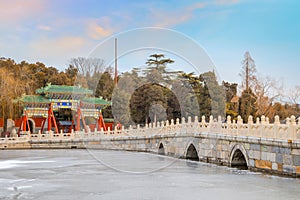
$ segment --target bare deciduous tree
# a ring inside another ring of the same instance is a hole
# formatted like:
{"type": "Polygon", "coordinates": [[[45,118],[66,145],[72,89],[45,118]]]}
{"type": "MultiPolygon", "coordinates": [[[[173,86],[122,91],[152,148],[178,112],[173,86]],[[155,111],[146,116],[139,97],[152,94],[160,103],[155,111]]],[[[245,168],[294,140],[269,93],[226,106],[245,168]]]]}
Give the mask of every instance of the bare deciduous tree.
{"type": "Polygon", "coordinates": [[[105,69],[105,63],[103,59],[95,58],[89,58],[79,57],[77,58],[72,58],[70,61],[70,65],[76,68],[81,75],[86,76],[92,76],[96,73],[103,72],[105,69]]]}
{"type": "MultiPolygon", "coordinates": [[[[264,115],[268,116],[273,103],[278,99],[283,96],[283,84],[278,81],[268,76],[264,77],[263,78],[262,76],[257,78],[254,89],[254,92],[257,97],[257,102],[258,114],[259,116],[264,115]]],[[[272,117],[274,116],[269,116],[272,117]]]]}
{"type": "Polygon", "coordinates": [[[13,73],[12,71],[5,68],[0,68],[0,101],[2,113],[1,114],[3,118],[4,122],[3,132],[4,134],[7,130],[7,119],[13,117],[14,107],[13,100],[19,96],[24,92],[21,87],[17,87],[18,83],[18,80],[13,77],[13,73]]]}
{"type": "Polygon", "coordinates": [[[286,96],[291,103],[294,104],[299,104],[300,102],[300,85],[296,85],[298,86],[294,86],[294,88],[292,88],[289,90],[288,91],[286,95],[286,96]]]}

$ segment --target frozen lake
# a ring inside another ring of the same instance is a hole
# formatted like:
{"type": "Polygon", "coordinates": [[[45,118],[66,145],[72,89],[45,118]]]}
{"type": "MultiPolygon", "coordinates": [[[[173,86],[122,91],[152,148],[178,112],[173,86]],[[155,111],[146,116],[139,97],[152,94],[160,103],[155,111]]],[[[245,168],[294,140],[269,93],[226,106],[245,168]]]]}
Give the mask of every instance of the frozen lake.
{"type": "Polygon", "coordinates": [[[300,199],[300,179],[287,178],[268,175],[197,162],[177,159],[153,154],[135,152],[90,150],[75,150],[9,150],[1,151],[0,162],[0,199],[115,199],[143,199],[147,200],[154,199],[207,199],[211,200],[218,199],[242,200],[253,199],[269,200],[280,199],[300,199]]]}

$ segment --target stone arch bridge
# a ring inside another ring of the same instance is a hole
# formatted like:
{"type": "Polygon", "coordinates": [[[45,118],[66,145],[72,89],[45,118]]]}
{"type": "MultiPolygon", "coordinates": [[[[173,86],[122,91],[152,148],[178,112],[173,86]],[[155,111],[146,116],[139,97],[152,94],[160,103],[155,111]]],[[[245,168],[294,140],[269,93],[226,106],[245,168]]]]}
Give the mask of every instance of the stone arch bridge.
{"type": "Polygon", "coordinates": [[[55,134],[51,132],[47,134],[26,134],[22,137],[8,138],[2,138],[0,141],[0,148],[5,149],[24,149],[55,148],[86,148],[151,152],[175,157],[188,159],[247,169],[297,177],[300,176],[300,122],[297,123],[294,116],[286,120],[286,124],[280,124],[279,118],[275,116],[275,122],[271,125],[268,119],[263,116],[254,122],[250,115],[248,123],[244,124],[239,116],[237,121],[232,121],[228,116],[226,123],[222,122],[220,117],[217,119],[210,118],[207,122],[203,116],[200,122],[196,116],[193,120],[189,117],[186,121],[183,117],[180,124],[178,119],[164,122],[149,124],[142,128],[138,124],[136,128],[130,127],[128,129],[88,132],[76,132],[55,134]]]}

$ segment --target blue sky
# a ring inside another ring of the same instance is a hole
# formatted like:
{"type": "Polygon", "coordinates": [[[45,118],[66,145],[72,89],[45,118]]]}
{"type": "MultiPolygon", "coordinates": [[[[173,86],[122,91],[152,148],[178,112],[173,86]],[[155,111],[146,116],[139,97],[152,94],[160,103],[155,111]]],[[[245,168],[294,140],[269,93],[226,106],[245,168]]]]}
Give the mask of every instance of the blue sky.
{"type": "Polygon", "coordinates": [[[70,58],[80,56],[88,56],[89,52],[98,44],[111,35],[134,28],[151,27],[159,27],[173,29],[193,39],[204,48],[215,64],[221,79],[231,82],[240,82],[238,75],[241,69],[241,63],[245,51],[249,51],[255,61],[258,72],[264,75],[268,75],[281,81],[288,87],[300,84],[299,74],[300,48],[300,1],[294,0],[223,0],[183,1],[168,0],[164,1],[156,0],[157,1],[89,0],[29,0],[25,1],[17,0],[1,0],[0,8],[1,12],[0,19],[0,56],[13,58],[18,62],[25,60],[31,62],[42,61],[48,66],[54,66],[63,70],[67,65],[70,58]]]}

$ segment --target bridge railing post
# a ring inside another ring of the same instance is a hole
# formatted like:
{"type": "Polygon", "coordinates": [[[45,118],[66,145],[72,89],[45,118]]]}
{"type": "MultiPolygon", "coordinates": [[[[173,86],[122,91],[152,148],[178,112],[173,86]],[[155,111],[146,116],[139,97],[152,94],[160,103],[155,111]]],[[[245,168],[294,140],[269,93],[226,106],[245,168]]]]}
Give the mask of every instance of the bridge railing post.
{"type": "Polygon", "coordinates": [[[241,130],[242,130],[243,120],[240,115],[239,115],[237,119],[237,124],[236,122],[237,126],[237,131],[235,136],[237,136],[242,135],[241,130]]]}
{"type": "Polygon", "coordinates": [[[178,133],[181,134],[185,134],[186,136],[187,132],[187,131],[185,119],[183,116],[181,119],[181,125],[178,118],[176,120],[176,129],[175,133],[178,134],[178,133]]]}
{"type": "Polygon", "coordinates": [[[175,127],[174,123],[174,119],[171,119],[170,127],[169,134],[173,133],[174,131],[174,125],[175,127]]]}
{"type": "Polygon", "coordinates": [[[213,117],[212,114],[209,118],[208,127],[208,131],[210,132],[214,131],[212,130],[213,128],[213,117]]]}
{"type": "Polygon", "coordinates": [[[118,132],[118,129],[116,125],[114,128],[114,134],[116,135],[120,134],[118,132]]]}
{"type": "Polygon", "coordinates": [[[60,140],[64,139],[64,137],[63,130],[61,128],[59,135],[60,140]]]}
{"type": "Polygon", "coordinates": [[[188,116],[187,122],[185,127],[186,129],[187,134],[192,134],[193,132],[192,127],[191,129],[192,123],[192,121],[191,116],[188,116]]]}
{"type": "Polygon", "coordinates": [[[199,127],[199,121],[198,116],[195,116],[194,118],[194,122],[192,124],[191,129],[192,129],[194,133],[199,133],[200,132],[199,127]]]}
{"type": "Polygon", "coordinates": [[[5,143],[8,143],[8,138],[6,134],[4,138],[5,138],[5,143]]]}
{"type": "Polygon", "coordinates": [[[38,135],[37,139],[40,141],[42,138],[41,130],[38,130],[38,132],[37,137],[38,135]]]}
{"type": "Polygon", "coordinates": [[[201,122],[199,124],[199,128],[200,130],[198,131],[203,132],[207,132],[208,130],[208,122],[206,122],[206,117],[204,116],[201,117],[201,122]]]}
{"type": "Polygon", "coordinates": [[[291,118],[290,131],[291,135],[291,139],[294,141],[298,140],[297,139],[296,132],[296,119],[294,115],[292,115],[291,118]]]}
{"type": "Polygon", "coordinates": [[[166,130],[164,125],[164,121],[161,121],[160,124],[160,129],[158,130],[160,130],[159,134],[164,135],[165,134],[165,130],[166,130]]]}
{"type": "Polygon", "coordinates": [[[170,121],[168,120],[166,120],[166,134],[169,134],[170,128],[170,121]]]}
{"type": "Polygon", "coordinates": [[[283,128],[284,132],[283,130],[284,134],[283,135],[284,137],[282,138],[288,140],[292,138],[291,129],[291,125],[290,127],[291,123],[291,120],[288,116],[286,119],[286,124],[282,125],[284,126],[283,128]]]}
{"type": "Polygon", "coordinates": [[[266,118],[263,114],[261,117],[261,136],[259,137],[264,138],[268,137],[267,136],[266,129],[266,118]]]}
{"type": "Polygon", "coordinates": [[[188,135],[189,134],[193,134],[194,131],[193,131],[192,127],[193,125],[191,116],[188,116],[188,119],[186,125],[188,135]]]}
{"type": "Polygon", "coordinates": [[[126,131],[124,126],[121,126],[121,134],[122,136],[126,136],[126,131]]]}
{"type": "Polygon", "coordinates": [[[147,128],[145,132],[147,135],[151,134],[152,129],[152,125],[153,124],[149,123],[147,128]]]}
{"type": "Polygon", "coordinates": [[[70,137],[73,141],[74,139],[74,129],[71,129],[70,137]]]}
{"type": "Polygon", "coordinates": [[[253,130],[253,116],[251,115],[249,115],[248,120],[247,126],[244,128],[247,128],[246,132],[245,130],[246,136],[252,136],[253,130]]]}
{"type": "Polygon", "coordinates": [[[257,129],[256,133],[256,137],[261,138],[262,138],[263,133],[262,124],[259,117],[257,117],[256,120],[256,127],[257,127],[256,131],[257,129]]]}
{"type": "Polygon", "coordinates": [[[222,132],[222,118],[219,114],[217,122],[217,132],[220,133],[222,132]]]}
{"type": "Polygon", "coordinates": [[[278,128],[280,124],[280,120],[278,115],[276,115],[274,119],[274,120],[273,135],[274,139],[279,139],[278,134],[278,128]]]}
{"type": "Polygon", "coordinates": [[[100,132],[99,133],[100,137],[104,137],[105,133],[104,135],[104,130],[102,126],[100,129],[100,132]]]}
{"type": "Polygon", "coordinates": [[[53,140],[53,136],[54,138],[53,133],[50,129],[50,131],[48,133],[50,137],[50,140],[53,140]]]}
{"type": "Polygon", "coordinates": [[[225,134],[231,135],[231,117],[232,116],[228,115],[226,121],[227,122],[223,124],[222,129],[222,133],[225,134]]]}
{"type": "Polygon", "coordinates": [[[296,141],[300,141],[300,118],[299,117],[295,120],[298,120],[296,121],[295,130],[295,139],[296,141]]]}

